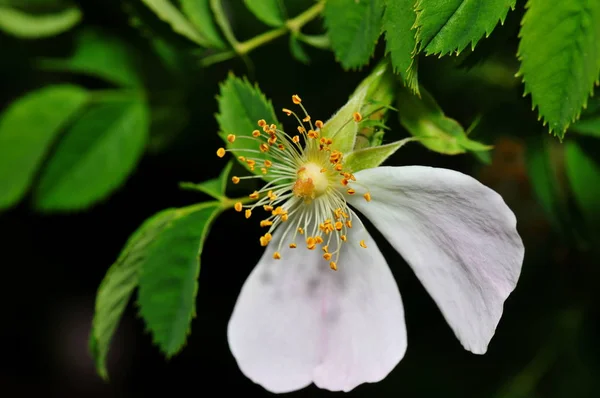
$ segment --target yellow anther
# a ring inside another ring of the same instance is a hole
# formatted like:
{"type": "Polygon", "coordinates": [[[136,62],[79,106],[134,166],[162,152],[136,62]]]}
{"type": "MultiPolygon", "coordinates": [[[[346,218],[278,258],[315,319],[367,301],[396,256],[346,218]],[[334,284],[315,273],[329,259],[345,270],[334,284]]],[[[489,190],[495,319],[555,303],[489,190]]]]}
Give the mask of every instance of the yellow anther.
{"type": "Polygon", "coordinates": [[[322,168],[321,170],[320,168],[320,173],[324,173],[328,171],[327,170],[326,168],[322,168]]]}
{"type": "Polygon", "coordinates": [[[279,144],[278,147],[280,150],[285,150],[285,146],[283,144],[279,144]]]}
{"type": "Polygon", "coordinates": [[[346,220],[346,225],[348,228],[352,228],[352,224],[351,220],[346,220]]]}
{"type": "Polygon", "coordinates": [[[271,124],[270,126],[270,130],[274,131],[272,132],[274,133],[276,131],[277,127],[275,124],[271,124]]]}
{"type": "Polygon", "coordinates": [[[315,122],[315,126],[320,129],[323,127],[323,122],[320,120],[316,120],[315,122]]]}
{"type": "Polygon", "coordinates": [[[297,105],[301,103],[302,100],[301,99],[298,95],[293,95],[292,98],[293,103],[297,105]]]}
{"type": "Polygon", "coordinates": [[[361,240],[359,243],[362,248],[367,248],[366,244],[364,240],[361,240]]]}
{"type": "Polygon", "coordinates": [[[273,193],[272,189],[271,191],[270,189],[267,194],[268,198],[272,201],[276,200],[277,199],[277,195],[273,193]]]}
{"type": "Polygon", "coordinates": [[[256,138],[260,137],[261,134],[259,130],[254,130],[253,129],[252,136],[256,138]]]}
{"type": "Polygon", "coordinates": [[[296,135],[292,137],[292,141],[295,143],[299,143],[300,139],[298,135],[296,135]]]}
{"type": "Polygon", "coordinates": [[[343,223],[339,221],[338,220],[335,224],[335,228],[337,231],[341,231],[343,227],[343,223]]]}
{"type": "Polygon", "coordinates": [[[219,158],[223,158],[226,152],[224,148],[219,148],[216,153],[219,158]]]}
{"type": "Polygon", "coordinates": [[[343,212],[341,208],[338,208],[334,210],[334,215],[336,219],[340,219],[342,216],[342,214],[343,212]]]}
{"type": "Polygon", "coordinates": [[[233,184],[238,184],[240,182],[240,178],[236,176],[233,176],[232,179],[233,184]]]}
{"type": "Polygon", "coordinates": [[[260,222],[260,226],[263,227],[271,226],[273,223],[272,221],[266,220],[261,220],[260,222]]]}
{"type": "Polygon", "coordinates": [[[289,214],[283,214],[282,216],[281,214],[281,219],[283,222],[287,221],[289,216],[287,215],[289,214]]]}
{"type": "Polygon", "coordinates": [[[305,133],[306,131],[306,129],[302,126],[298,126],[297,129],[299,133],[305,133]]]}
{"type": "Polygon", "coordinates": [[[271,241],[272,237],[273,236],[269,233],[264,234],[266,235],[260,237],[259,241],[260,241],[261,246],[267,246],[270,241],[271,241]]]}
{"type": "Polygon", "coordinates": [[[341,183],[343,186],[347,186],[348,184],[348,180],[346,178],[342,178],[344,179],[341,179],[341,183]]]}
{"type": "Polygon", "coordinates": [[[235,141],[236,137],[235,135],[231,134],[230,133],[227,137],[227,141],[231,143],[233,143],[235,141]]]}
{"type": "Polygon", "coordinates": [[[303,228],[299,227],[297,230],[299,234],[303,235],[304,233],[304,232],[303,228]]]}
{"type": "Polygon", "coordinates": [[[249,195],[249,198],[254,199],[258,199],[259,197],[259,192],[257,191],[255,191],[249,195]]]}
{"type": "Polygon", "coordinates": [[[324,259],[328,261],[332,258],[332,254],[328,253],[325,253],[323,256],[324,259]]]}
{"type": "Polygon", "coordinates": [[[309,130],[308,133],[308,137],[312,139],[314,139],[318,138],[319,135],[318,132],[317,132],[313,130],[309,130]]]}
{"type": "Polygon", "coordinates": [[[360,122],[362,119],[362,115],[358,112],[354,112],[353,114],[353,118],[355,122],[360,122]]]}
{"type": "Polygon", "coordinates": [[[279,252],[274,252],[273,257],[273,258],[277,260],[281,259],[281,256],[279,252]]]}
{"type": "Polygon", "coordinates": [[[261,143],[259,147],[260,151],[263,152],[267,152],[269,150],[269,146],[267,144],[263,143],[261,143]]]}
{"type": "Polygon", "coordinates": [[[238,159],[239,161],[244,162],[246,161],[246,158],[243,156],[239,156],[238,159]]]}
{"type": "Polygon", "coordinates": [[[368,192],[363,195],[363,196],[367,202],[370,202],[371,200],[371,196],[369,192],[368,192]]]}
{"type": "Polygon", "coordinates": [[[250,167],[254,167],[256,163],[254,160],[250,159],[246,160],[246,162],[250,167]]]}
{"type": "Polygon", "coordinates": [[[337,171],[341,171],[342,169],[342,164],[339,164],[339,163],[335,165],[334,169],[337,171]]]}
{"type": "Polygon", "coordinates": [[[351,188],[350,187],[347,191],[347,192],[349,195],[353,195],[355,194],[355,190],[351,188]]]}
{"type": "Polygon", "coordinates": [[[273,211],[273,206],[269,205],[264,205],[263,208],[265,211],[269,212],[273,211]]]}
{"type": "Polygon", "coordinates": [[[265,168],[261,168],[262,175],[263,174],[267,174],[267,169],[265,168]]]}
{"type": "Polygon", "coordinates": [[[258,121],[258,125],[259,127],[263,127],[267,124],[265,120],[263,119],[262,119],[258,121]]]}
{"type": "Polygon", "coordinates": [[[272,215],[274,215],[274,216],[286,214],[288,212],[281,206],[279,206],[272,211],[272,215]]]}
{"type": "Polygon", "coordinates": [[[246,209],[245,214],[245,218],[248,219],[250,218],[252,213],[250,209],[246,209]]]}
{"type": "Polygon", "coordinates": [[[323,246],[322,249],[324,252],[324,253],[328,253],[328,246],[326,245],[327,246],[323,246]]]}
{"type": "Polygon", "coordinates": [[[269,160],[265,160],[264,162],[264,166],[267,168],[271,167],[272,166],[272,162],[269,160]]]}
{"type": "Polygon", "coordinates": [[[282,110],[287,116],[291,116],[292,115],[292,111],[286,108],[283,108],[282,110]]]}
{"type": "Polygon", "coordinates": [[[334,262],[330,262],[330,268],[335,271],[337,270],[337,264],[334,262]]]}
{"type": "Polygon", "coordinates": [[[347,241],[347,239],[346,235],[342,235],[341,234],[340,239],[345,242],[347,241]]]}
{"type": "Polygon", "coordinates": [[[321,236],[317,236],[314,238],[316,243],[319,244],[323,243],[323,238],[321,236]]]}
{"type": "Polygon", "coordinates": [[[302,119],[304,123],[305,122],[309,122],[311,119],[309,115],[306,116],[306,117],[302,119]]]}
{"type": "Polygon", "coordinates": [[[274,145],[276,143],[277,139],[277,137],[276,136],[272,136],[267,140],[269,144],[270,145],[274,145]]]}
{"type": "Polygon", "coordinates": [[[307,247],[312,250],[315,247],[316,243],[315,239],[312,237],[308,237],[306,240],[307,247]]]}
{"type": "Polygon", "coordinates": [[[243,207],[241,202],[237,202],[234,204],[234,208],[237,212],[241,212],[243,207]]]}

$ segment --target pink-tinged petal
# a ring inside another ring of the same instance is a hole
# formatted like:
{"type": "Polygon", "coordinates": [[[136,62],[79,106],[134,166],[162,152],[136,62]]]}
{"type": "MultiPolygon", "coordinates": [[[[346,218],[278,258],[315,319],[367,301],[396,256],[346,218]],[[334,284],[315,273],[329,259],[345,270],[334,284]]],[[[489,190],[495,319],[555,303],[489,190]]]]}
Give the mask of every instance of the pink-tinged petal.
{"type": "Polygon", "coordinates": [[[228,337],[230,348],[242,372],[249,378],[271,392],[280,393],[298,390],[313,382],[322,389],[348,391],[363,383],[381,381],[398,363],[406,351],[406,335],[402,302],[396,283],[381,253],[358,218],[355,218],[353,227],[348,235],[348,242],[343,245],[336,272],[331,270],[320,249],[310,251],[298,242],[298,249],[289,249],[286,244],[281,250],[281,260],[274,260],[272,256],[281,233],[281,228],[275,233],[271,244],[243,286],[228,326],[228,337]],[[362,238],[368,244],[367,250],[358,245],[362,238]]]}
{"type": "MultiPolygon", "coordinates": [[[[504,303],[517,284],[524,255],[524,247],[516,228],[516,217],[498,194],[471,177],[455,171],[431,167],[410,166],[406,167],[381,167],[360,171],[354,176],[369,189],[372,199],[369,203],[360,196],[349,197],[349,202],[367,217],[381,232],[408,263],[434,300],[465,349],[477,354],[485,353],[501,317],[504,303]]],[[[357,193],[364,193],[358,186],[357,193]]]]}

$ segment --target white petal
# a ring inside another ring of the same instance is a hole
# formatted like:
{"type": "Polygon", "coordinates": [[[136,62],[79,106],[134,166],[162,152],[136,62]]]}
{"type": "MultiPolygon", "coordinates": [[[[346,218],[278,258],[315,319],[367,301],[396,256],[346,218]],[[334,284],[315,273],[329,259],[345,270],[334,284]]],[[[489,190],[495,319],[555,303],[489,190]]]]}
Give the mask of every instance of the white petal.
{"type": "Polygon", "coordinates": [[[516,217],[498,194],[467,175],[451,170],[417,166],[402,167],[380,167],[361,171],[355,174],[358,181],[368,187],[373,201],[367,202],[360,196],[349,197],[349,202],[364,214],[381,232],[408,263],[434,300],[465,349],[477,354],[485,353],[501,317],[505,300],[515,287],[520,274],[525,249],[516,228],[516,217]]]}
{"type": "Polygon", "coordinates": [[[282,228],[274,234],[273,240],[243,286],[228,326],[228,337],[230,348],[242,372],[249,378],[271,392],[281,393],[300,389],[313,382],[323,389],[349,391],[361,383],[381,381],[398,363],[406,351],[406,334],[401,297],[394,279],[381,253],[357,216],[339,259],[337,272],[331,270],[320,249],[310,251],[298,242],[298,249],[281,249],[282,260],[271,259],[282,228]],[[363,238],[369,247],[365,250],[357,244],[363,238]]]}

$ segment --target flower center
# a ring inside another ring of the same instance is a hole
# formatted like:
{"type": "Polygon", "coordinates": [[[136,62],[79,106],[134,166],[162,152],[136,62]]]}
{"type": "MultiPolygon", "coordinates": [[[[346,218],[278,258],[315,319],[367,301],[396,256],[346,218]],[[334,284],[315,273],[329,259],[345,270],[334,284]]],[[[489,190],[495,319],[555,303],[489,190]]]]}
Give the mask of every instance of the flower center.
{"type": "MultiPolygon", "coordinates": [[[[291,99],[304,110],[305,117],[301,120],[293,111],[284,108],[283,111],[289,116],[293,115],[298,121],[298,135],[290,136],[273,124],[269,125],[265,120],[259,120],[258,125],[263,131],[255,130],[248,136],[227,135],[227,139],[232,145],[238,138],[255,141],[257,150],[245,146],[229,149],[219,148],[217,155],[222,158],[228,150],[246,154],[238,157],[241,162],[245,162],[251,171],[260,168],[261,174],[231,178],[235,185],[242,179],[261,178],[263,174],[272,177],[261,189],[250,194],[249,198],[256,201],[249,205],[243,205],[241,201],[234,204],[235,211],[244,212],[246,218],[250,218],[254,210],[261,207],[270,216],[260,221],[260,227],[267,227],[268,231],[259,240],[262,246],[270,245],[276,228],[283,228],[280,238],[272,258],[281,259],[280,252],[283,244],[287,242],[292,250],[298,247],[297,240],[303,240],[308,250],[315,250],[320,244],[323,252],[323,258],[328,261],[331,269],[336,270],[342,244],[348,242],[347,233],[352,227],[353,214],[346,202],[345,195],[354,195],[355,191],[350,184],[359,184],[353,174],[344,170],[342,153],[332,148],[334,143],[331,138],[319,136],[324,123],[318,119],[313,124],[299,97],[295,94],[291,99]]],[[[353,121],[359,123],[362,117],[357,111],[353,116],[353,121]]],[[[365,200],[370,201],[371,197],[368,192],[364,194],[365,200]]],[[[362,239],[358,244],[365,249],[365,243],[362,239]]]]}
{"type": "Polygon", "coordinates": [[[326,172],[323,167],[320,167],[316,164],[311,162],[301,166],[297,173],[298,177],[294,185],[292,190],[295,196],[302,198],[308,203],[314,199],[324,194],[329,186],[329,181],[326,172]]]}

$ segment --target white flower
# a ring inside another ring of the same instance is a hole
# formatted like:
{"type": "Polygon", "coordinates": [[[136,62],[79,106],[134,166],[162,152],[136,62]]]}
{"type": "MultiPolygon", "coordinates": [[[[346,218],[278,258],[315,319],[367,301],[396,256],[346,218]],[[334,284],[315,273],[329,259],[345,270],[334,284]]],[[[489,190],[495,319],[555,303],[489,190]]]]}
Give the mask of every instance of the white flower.
{"type": "MultiPolygon", "coordinates": [[[[344,154],[333,149],[333,139],[318,136],[323,122],[312,123],[299,98],[292,98],[305,112],[298,136],[290,136],[261,120],[253,137],[229,137],[230,141],[245,138],[256,139],[259,149],[247,151],[249,155],[240,157],[252,169],[259,167],[272,178],[261,190],[250,195],[258,201],[251,205],[236,204],[236,210],[243,211],[248,218],[261,208],[272,214],[260,223],[269,230],[259,240],[267,249],[243,286],[228,326],[228,339],[231,350],[242,372],[249,378],[271,392],[280,393],[294,391],[315,383],[318,387],[335,391],[349,391],[363,383],[380,381],[389,374],[404,356],[407,344],[402,301],[396,282],[382,254],[352,207],[369,219],[408,263],[434,300],[464,348],[476,354],[485,353],[502,314],[504,301],[516,286],[524,254],[522,242],[517,232],[515,217],[499,195],[469,176],[450,170],[419,166],[370,168],[353,173],[345,169],[344,154]],[[259,157],[262,153],[271,154],[270,162],[259,157]]],[[[360,114],[354,113],[355,123],[361,120],[360,114]]],[[[220,149],[218,153],[221,158],[226,150],[220,149]]]]}

